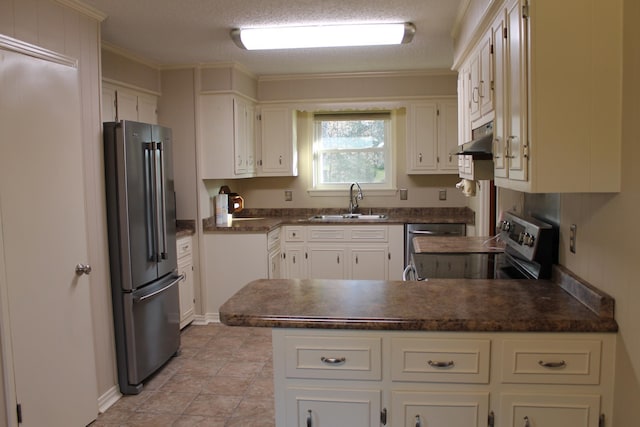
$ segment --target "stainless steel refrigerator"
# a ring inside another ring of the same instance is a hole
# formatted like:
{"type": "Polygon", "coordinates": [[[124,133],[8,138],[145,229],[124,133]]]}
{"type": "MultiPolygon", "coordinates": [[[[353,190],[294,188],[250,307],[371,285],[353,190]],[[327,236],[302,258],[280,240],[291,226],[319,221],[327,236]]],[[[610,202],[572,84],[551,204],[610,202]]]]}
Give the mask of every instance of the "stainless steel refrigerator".
{"type": "Polygon", "coordinates": [[[119,386],[122,394],[136,394],[141,391],[143,381],[169,360],[178,351],[180,343],[178,286],[181,279],[177,272],[174,183],[173,179],[171,130],[160,126],[130,121],[103,123],[110,268],[119,386]]]}

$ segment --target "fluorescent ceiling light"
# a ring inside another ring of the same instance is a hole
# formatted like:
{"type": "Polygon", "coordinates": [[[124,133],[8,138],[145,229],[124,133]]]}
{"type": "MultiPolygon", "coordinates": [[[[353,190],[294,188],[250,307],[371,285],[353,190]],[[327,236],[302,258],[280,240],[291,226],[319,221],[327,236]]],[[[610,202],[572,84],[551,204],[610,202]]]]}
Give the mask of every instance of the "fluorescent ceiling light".
{"type": "Polygon", "coordinates": [[[389,24],[324,25],[259,28],[249,28],[233,29],[230,36],[239,47],[250,50],[285,49],[325,47],[362,46],[399,44],[411,42],[415,31],[415,26],[411,23],[393,23],[389,24]]]}

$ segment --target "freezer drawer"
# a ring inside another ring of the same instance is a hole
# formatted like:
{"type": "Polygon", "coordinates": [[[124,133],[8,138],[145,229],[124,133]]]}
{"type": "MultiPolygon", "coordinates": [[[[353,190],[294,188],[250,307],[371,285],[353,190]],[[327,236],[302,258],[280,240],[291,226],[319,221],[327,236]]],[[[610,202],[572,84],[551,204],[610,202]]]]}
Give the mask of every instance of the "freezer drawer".
{"type": "Polygon", "coordinates": [[[171,358],[178,351],[180,343],[179,281],[180,277],[171,274],[169,278],[131,293],[123,294],[123,302],[126,328],[125,329],[127,352],[126,356],[127,370],[127,376],[126,380],[128,387],[140,388],[143,381],[171,358]]]}

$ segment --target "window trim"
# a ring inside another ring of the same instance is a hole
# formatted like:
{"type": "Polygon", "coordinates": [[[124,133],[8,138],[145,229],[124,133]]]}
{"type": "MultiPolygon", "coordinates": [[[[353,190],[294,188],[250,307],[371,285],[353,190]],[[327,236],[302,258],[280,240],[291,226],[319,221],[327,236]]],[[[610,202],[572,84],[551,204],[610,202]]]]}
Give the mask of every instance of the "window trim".
{"type": "Polygon", "coordinates": [[[397,118],[397,114],[395,109],[385,110],[370,110],[365,108],[361,109],[346,111],[331,111],[313,112],[311,119],[312,123],[310,131],[310,140],[311,146],[309,151],[310,165],[310,180],[311,186],[307,191],[310,196],[341,196],[348,192],[348,185],[351,183],[328,184],[317,185],[317,169],[315,144],[316,136],[316,117],[334,117],[337,119],[350,120],[364,119],[383,115],[388,118],[387,139],[385,142],[385,183],[360,183],[362,189],[367,191],[367,194],[383,196],[392,196],[397,193],[396,176],[396,160],[397,138],[396,132],[397,128],[396,122],[397,118]]]}

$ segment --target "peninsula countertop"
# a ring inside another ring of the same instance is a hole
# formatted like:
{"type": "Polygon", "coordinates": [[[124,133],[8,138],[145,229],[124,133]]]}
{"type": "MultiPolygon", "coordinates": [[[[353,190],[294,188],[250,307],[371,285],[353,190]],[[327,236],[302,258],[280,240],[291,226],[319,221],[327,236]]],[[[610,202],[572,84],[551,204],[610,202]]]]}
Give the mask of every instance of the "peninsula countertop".
{"type": "Polygon", "coordinates": [[[308,328],[373,330],[533,332],[616,332],[618,328],[612,314],[598,314],[554,282],[545,280],[494,280],[436,279],[423,282],[356,280],[299,280],[261,279],[249,283],[222,305],[219,311],[222,323],[233,326],[246,326],[280,328],[308,328]]]}

